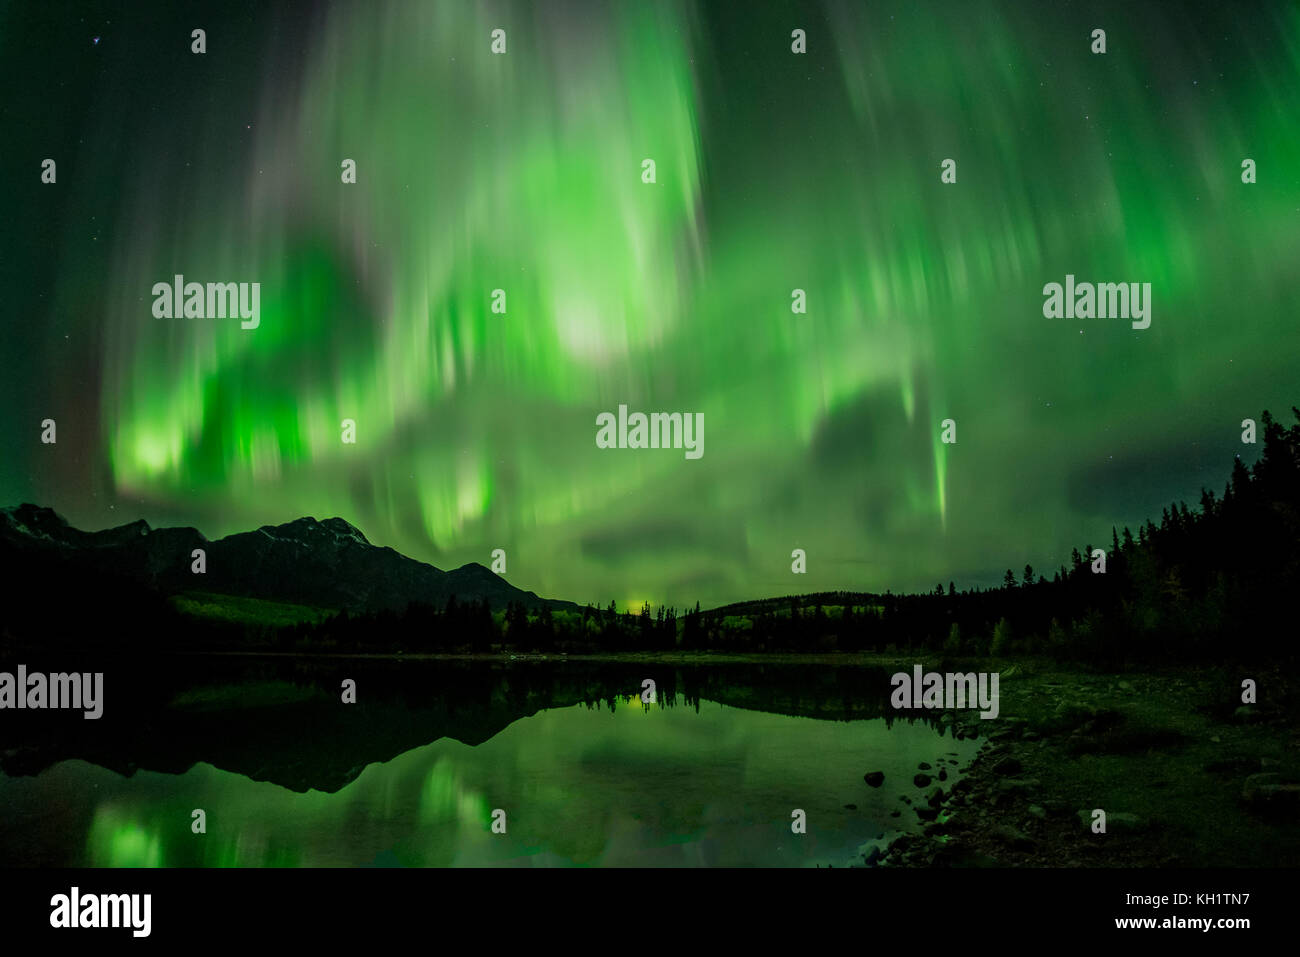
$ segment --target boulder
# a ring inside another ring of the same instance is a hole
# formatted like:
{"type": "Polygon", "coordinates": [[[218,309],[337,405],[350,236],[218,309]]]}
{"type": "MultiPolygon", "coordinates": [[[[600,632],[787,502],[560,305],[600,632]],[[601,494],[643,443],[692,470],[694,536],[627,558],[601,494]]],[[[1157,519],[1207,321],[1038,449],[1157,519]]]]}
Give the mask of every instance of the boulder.
{"type": "MultiPolygon", "coordinates": [[[[1105,834],[1143,831],[1147,826],[1147,821],[1132,813],[1115,811],[1106,811],[1105,818],[1105,834]]],[[[1083,826],[1091,832],[1093,824],[1093,809],[1080,809],[1077,813],[1078,818],[1083,826]]]]}
{"type": "Polygon", "coordinates": [[[1264,772],[1249,776],[1243,785],[1242,799],[1253,808],[1260,811],[1293,813],[1300,808],[1300,782],[1284,779],[1282,775],[1276,772],[1264,772]]]}
{"type": "Polygon", "coordinates": [[[992,770],[996,773],[1002,775],[1015,775],[1021,773],[1023,769],[1021,762],[1016,758],[1008,755],[1002,758],[995,763],[992,770]]]}
{"type": "Polygon", "coordinates": [[[1017,850],[1032,850],[1035,846],[1033,839],[1023,832],[1009,825],[1004,824],[993,827],[989,833],[995,839],[1017,850]]]}
{"type": "Polygon", "coordinates": [[[1135,814],[1124,812],[1108,813],[1106,818],[1107,832],[1136,832],[1146,829],[1146,821],[1135,814]]]}

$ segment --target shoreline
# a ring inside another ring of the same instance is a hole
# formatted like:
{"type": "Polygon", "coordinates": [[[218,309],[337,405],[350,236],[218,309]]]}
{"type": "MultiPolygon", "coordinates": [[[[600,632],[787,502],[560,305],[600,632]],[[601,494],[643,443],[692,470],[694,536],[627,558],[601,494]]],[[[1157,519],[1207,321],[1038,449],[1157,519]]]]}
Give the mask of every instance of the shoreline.
{"type": "MultiPolygon", "coordinates": [[[[897,836],[882,853],[865,856],[868,867],[1115,867],[1294,866],[1300,862],[1300,738],[1289,677],[1280,672],[1250,671],[1276,702],[1239,705],[1234,691],[1238,672],[1232,670],[1080,675],[1063,670],[1024,670],[1003,683],[1002,718],[954,784],[929,804],[919,801],[922,832],[897,836]],[[1098,832],[1098,811],[1104,812],[1105,832],[1098,832]]],[[[953,715],[957,728],[972,729],[969,714],[953,715]]]]}

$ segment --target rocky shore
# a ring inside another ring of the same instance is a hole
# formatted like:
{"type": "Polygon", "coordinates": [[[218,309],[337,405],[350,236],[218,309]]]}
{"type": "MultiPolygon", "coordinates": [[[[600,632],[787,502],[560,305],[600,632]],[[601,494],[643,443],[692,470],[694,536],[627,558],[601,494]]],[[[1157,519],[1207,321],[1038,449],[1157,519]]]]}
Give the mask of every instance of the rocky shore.
{"type": "Polygon", "coordinates": [[[868,866],[900,867],[989,866],[1074,867],[1291,866],[1300,864],[1300,735],[1291,679],[1280,672],[1191,672],[1148,674],[1071,674],[1044,664],[1024,663],[1003,666],[1001,716],[984,722],[973,712],[952,712],[943,719],[954,736],[986,738],[974,761],[962,768],[951,755],[918,765],[909,793],[900,798],[900,817],[911,815],[922,829],[867,849],[862,862],[868,866]],[[1243,673],[1263,689],[1257,703],[1241,705],[1243,673]]]}

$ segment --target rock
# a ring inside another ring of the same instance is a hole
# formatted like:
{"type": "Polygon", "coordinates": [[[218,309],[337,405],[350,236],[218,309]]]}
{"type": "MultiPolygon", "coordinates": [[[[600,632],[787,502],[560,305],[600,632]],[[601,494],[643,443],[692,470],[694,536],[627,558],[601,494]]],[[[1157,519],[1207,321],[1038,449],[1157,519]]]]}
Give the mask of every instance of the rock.
{"type": "Polygon", "coordinates": [[[1002,824],[994,827],[989,831],[990,836],[1015,849],[1022,850],[1032,850],[1035,846],[1033,839],[1021,831],[1009,825],[1002,824]]]}
{"type": "Polygon", "coordinates": [[[1300,783],[1284,779],[1278,772],[1266,772],[1252,775],[1246,779],[1242,792],[1242,799],[1253,808],[1260,811],[1293,813],[1300,808],[1300,783]]]}
{"type": "Polygon", "coordinates": [[[1106,822],[1107,832],[1134,832],[1144,830],[1147,823],[1137,815],[1124,812],[1107,813],[1106,822]]]}
{"type": "Polygon", "coordinates": [[[1118,684],[1118,688],[1122,691],[1130,693],[1134,692],[1134,688],[1132,684],[1125,680],[1121,680],[1118,684]]]}
{"type": "Polygon", "coordinates": [[[890,813],[890,816],[896,818],[901,816],[901,811],[896,809],[890,813]]]}
{"type": "Polygon", "coordinates": [[[1257,799],[1260,788],[1274,786],[1282,782],[1280,774],[1273,772],[1251,774],[1243,784],[1241,798],[1249,803],[1253,803],[1257,799]]]}
{"type": "Polygon", "coordinates": [[[880,787],[883,783],[885,777],[883,771],[873,771],[864,774],[864,781],[873,788],[880,787]]]}
{"type": "Polygon", "coordinates": [[[928,774],[922,773],[918,773],[913,779],[916,787],[920,788],[924,788],[930,785],[932,779],[928,774]]]}
{"type": "Polygon", "coordinates": [[[913,809],[918,817],[923,821],[932,821],[936,819],[938,814],[938,807],[925,807],[919,806],[913,809]]]}
{"type": "Polygon", "coordinates": [[[1235,710],[1233,716],[1236,721],[1244,723],[1250,723],[1258,720],[1258,713],[1255,708],[1249,705],[1242,705],[1235,710]]]}
{"type": "Polygon", "coordinates": [[[1056,707],[1055,718],[1050,724],[1055,730],[1062,731],[1076,728],[1088,721],[1096,721],[1104,712],[1092,705],[1081,702],[1062,702],[1056,707]]]}
{"type": "Polygon", "coordinates": [[[983,853],[960,842],[951,841],[944,844],[936,851],[932,861],[932,866],[941,867],[969,867],[980,868],[999,867],[999,861],[983,853]]]}
{"type": "Polygon", "coordinates": [[[1217,744],[1221,743],[1221,737],[1217,735],[1212,735],[1209,740],[1213,743],[1217,744]]]}
{"type": "Polygon", "coordinates": [[[1007,755],[996,762],[992,769],[996,773],[1002,775],[1015,775],[1020,773],[1023,769],[1021,762],[1017,759],[1007,755]]]}
{"type": "Polygon", "coordinates": [[[939,781],[947,781],[948,775],[946,769],[940,769],[938,773],[937,777],[939,781]]]}
{"type": "Polygon", "coordinates": [[[1026,797],[1029,792],[1037,790],[1041,785],[1040,779],[1003,779],[994,783],[993,788],[995,803],[999,803],[1018,797],[1026,797]]]}
{"type": "MultiPolygon", "coordinates": [[[[1137,815],[1131,813],[1115,811],[1107,811],[1105,815],[1105,833],[1124,832],[1136,832],[1146,829],[1148,823],[1137,815]]],[[[1093,826],[1093,809],[1080,809],[1077,813],[1078,818],[1085,828],[1091,831],[1093,826]]]]}
{"type": "Polygon", "coordinates": [[[848,810],[857,810],[857,806],[854,804],[845,804],[843,807],[848,810]]]}
{"type": "Polygon", "coordinates": [[[942,786],[934,785],[926,794],[926,800],[929,805],[935,807],[939,806],[944,801],[944,792],[942,786]]]}
{"type": "Polygon", "coordinates": [[[1022,740],[1029,742],[1036,741],[1041,738],[1037,732],[1030,730],[1026,730],[1022,736],[1022,740]]]}
{"type": "Polygon", "coordinates": [[[874,866],[883,856],[883,850],[877,845],[873,845],[863,858],[867,866],[874,866]]]}
{"type": "Polygon", "coordinates": [[[1251,759],[1243,757],[1234,757],[1211,762],[1203,766],[1204,770],[1210,773],[1221,774],[1230,774],[1251,772],[1257,769],[1256,762],[1251,759]]]}
{"type": "Polygon", "coordinates": [[[921,762],[918,766],[919,770],[928,771],[932,769],[932,767],[929,763],[925,762],[921,762]]]}
{"type": "Polygon", "coordinates": [[[1042,807],[1038,805],[1030,805],[1027,812],[1039,820],[1046,820],[1047,816],[1046,810],[1042,807]]]}

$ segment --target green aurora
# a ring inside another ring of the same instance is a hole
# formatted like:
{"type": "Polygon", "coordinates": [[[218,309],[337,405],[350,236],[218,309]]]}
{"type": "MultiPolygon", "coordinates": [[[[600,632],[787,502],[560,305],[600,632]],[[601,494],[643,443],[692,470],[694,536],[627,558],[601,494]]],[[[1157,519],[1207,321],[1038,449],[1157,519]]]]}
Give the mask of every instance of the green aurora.
{"type": "Polygon", "coordinates": [[[1227,479],[1245,419],[1297,402],[1295,310],[1300,273],[1300,5],[1235,5],[1190,16],[1185,6],[1117,4],[1065,10],[1033,3],[712,4],[405,3],[330,4],[311,17],[259,6],[209,19],[206,54],[190,53],[191,14],[46,23],[30,10],[0,14],[0,52],[69,69],[51,104],[29,78],[6,111],[7,182],[18,182],[2,274],[8,295],[0,500],[46,503],[87,529],[133,520],[194,525],[211,537],[304,515],[345,517],[376,542],[447,569],[505,548],[514,585],[575,601],[692,605],[827,589],[904,590],[991,584],[1028,562],[1049,573],[1070,551],[1227,479]],[[150,288],[180,272],[190,280],[261,283],[261,326],[245,332],[235,320],[155,319],[150,288]],[[1152,326],[1139,332],[1121,320],[1043,318],[1043,285],[1065,278],[1152,283],[1152,326]],[[704,413],[705,455],[596,448],[596,415],[618,408],[704,413]],[[38,183],[43,157],[59,159],[58,185],[38,183]],[[38,441],[44,417],[58,420],[58,445],[38,441]],[[793,548],[807,550],[807,575],[791,574],[793,548]],[[957,444],[939,442],[944,418],[957,421],[957,444]],[[791,290],[807,291],[807,314],[791,313],[791,290]],[[489,51],[492,29],[507,31],[507,53],[489,51]],[[790,52],[794,28],[807,30],[807,54],[790,52]],[[1096,27],[1107,30],[1107,53],[1089,52],[1096,27]],[[357,183],[340,182],[343,159],[357,161],[357,183]],[[341,420],[356,420],[356,444],[340,441],[341,420]],[[1242,184],[1244,158],[1258,163],[1258,183],[1242,184]],[[957,183],[939,181],[946,158],[957,160],[957,183]],[[642,183],[643,159],[656,160],[656,183],[642,183]],[[506,314],[491,311],[493,289],[506,292],[506,314]]]}

